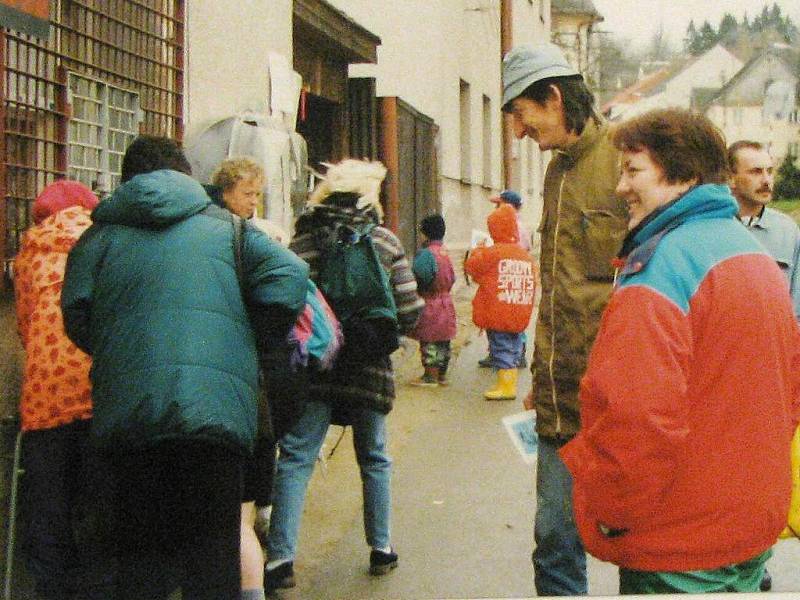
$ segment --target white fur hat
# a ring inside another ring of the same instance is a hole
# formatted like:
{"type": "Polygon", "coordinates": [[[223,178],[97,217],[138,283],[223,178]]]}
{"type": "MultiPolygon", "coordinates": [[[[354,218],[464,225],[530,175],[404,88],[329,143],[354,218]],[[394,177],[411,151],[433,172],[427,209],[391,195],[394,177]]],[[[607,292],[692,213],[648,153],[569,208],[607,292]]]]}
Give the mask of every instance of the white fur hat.
{"type": "Polygon", "coordinates": [[[387,171],[386,167],[379,161],[373,161],[350,159],[346,159],[334,164],[322,163],[328,168],[325,175],[308,198],[307,206],[313,206],[321,203],[329,196],[334,193],[352,193],[360,196],[356,206],[360,209],[371,206],[375,209],[381,221],[383,220],[383,211],[380,202],[380,189],[387,171]]]}

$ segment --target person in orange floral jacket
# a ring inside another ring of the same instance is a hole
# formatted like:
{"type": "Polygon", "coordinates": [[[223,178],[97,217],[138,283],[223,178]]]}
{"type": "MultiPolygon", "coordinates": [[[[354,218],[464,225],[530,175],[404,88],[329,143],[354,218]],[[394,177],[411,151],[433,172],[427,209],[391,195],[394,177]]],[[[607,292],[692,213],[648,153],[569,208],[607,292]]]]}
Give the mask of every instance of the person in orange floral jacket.
{"type": "Polygon", "coordinates": [[[83,484],[87,480],[89,428],[92,412],[89,373],[91,359],[74,345],[65,335],[60,304],[61,292],[68,252],[91,223],[90,211],[99,202],[93,192],[79,182],[60,180],[46,187],[33,204],[34,225],[25,233],[14,266],[14,276],[18,329],[26,354],[22,392],[19,409],[23,434],[23,463],[25,475],[26,552],[28,565],[40,598],[103,597],[102,590],[90,591],[92,577],[88,575],[90,559],[76,541],[74,520],[83,484]]]}

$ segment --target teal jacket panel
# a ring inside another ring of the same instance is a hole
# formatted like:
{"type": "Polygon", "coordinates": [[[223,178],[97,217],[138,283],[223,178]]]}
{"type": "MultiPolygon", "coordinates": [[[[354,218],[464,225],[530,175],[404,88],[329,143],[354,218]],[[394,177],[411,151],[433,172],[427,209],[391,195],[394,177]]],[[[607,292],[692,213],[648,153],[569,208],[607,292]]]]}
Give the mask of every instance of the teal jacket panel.
{"type": "Polygon", "coordinates": [[[211,201],[199,183],[180,172],[164,170],[138,175],[119,187],[112,197],[100,203],[93,213],[93,224],[70,253],[62,299],[65,327],[70,338],[93,357],[92,377],[94,409],[93,429],[103,446],[121,448],[150,445],[164,439],[204,439],[246,451],[251,448],[256,430],[256,396],[258,385],[258,347],[286,334],[304,304],[308,265],[252,227],[244,227],[242,248],[243,278],[241,290],[235,267],[232,221],[222,208],[219,215],[203,212],[211,201]]]}

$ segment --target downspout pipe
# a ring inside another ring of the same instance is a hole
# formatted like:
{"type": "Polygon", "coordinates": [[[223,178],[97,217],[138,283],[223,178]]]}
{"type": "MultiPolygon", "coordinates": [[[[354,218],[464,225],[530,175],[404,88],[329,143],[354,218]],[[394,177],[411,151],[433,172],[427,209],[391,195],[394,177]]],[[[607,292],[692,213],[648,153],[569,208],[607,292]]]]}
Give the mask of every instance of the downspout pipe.
{"type": "MultiPolygon", "coordinates": [[[[502,113],[502,148],[503,182],[502,188],[507,189],[511,187],[513,171],[512,158],[513,130],[512,117],[504,112],[502,113]]],[[[502,72],[502,58],[513,47],[512,4],[514,0],[500,0],[500,18],[501,74],[502,72]]],[[[502,81],[501,83],[501,98],[502,96],[502,81]]]]}

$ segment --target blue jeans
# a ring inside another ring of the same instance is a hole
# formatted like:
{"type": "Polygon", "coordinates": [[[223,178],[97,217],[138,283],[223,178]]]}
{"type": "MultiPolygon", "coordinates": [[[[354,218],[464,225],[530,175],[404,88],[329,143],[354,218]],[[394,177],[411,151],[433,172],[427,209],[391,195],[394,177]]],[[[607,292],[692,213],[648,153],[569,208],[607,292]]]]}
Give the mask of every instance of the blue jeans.
{"type": "MultiPolygon", "coordinates": [[[[307,487],[320,449],[331,421],[331,404],[309,399],[306,404],[302,415],[294,425],[279,441],[280,451],[274,483],[273,502],[269,533],[266,542],[268,560],[295,560],[297,540],[307,487]]],[[[355,451],[361,474],[363,495],[363,517],[367,544],[374,548],[382,548],[390,546],[390,484],[391,462],[386,449],[386,415],[368,409],[352,410],[352,426],[355,451]]]]}
{"type": "Polygon", "coordinates": [[[587,593],[586,555],[577,531],[573,514],[572,495],[572,477],[556,452],[563,444],[551,439],[539,438],[537,472],[537,505],[534,532],[536,546],[532,556],[537,596],[583,595],[587,593]]]}
{"type": "Polygon", "coordinates": [[[487,330],[487,335],[489,346],[489,353],[493,359],[493,366],[498,369],[515,369],[519,362],[522,353],[523,343],[523,334],[502,332],[491,330],[487,330]]]}

